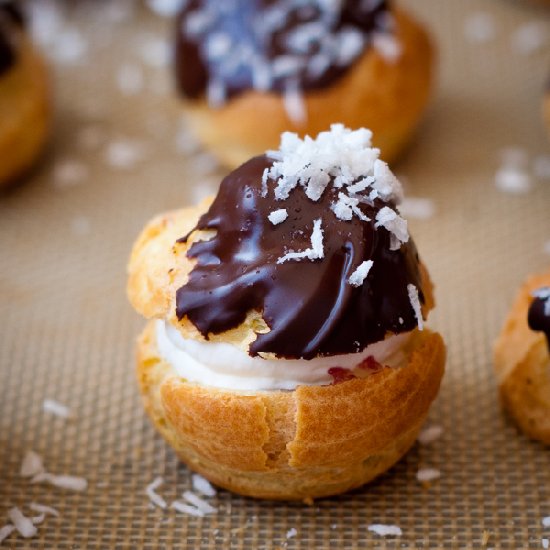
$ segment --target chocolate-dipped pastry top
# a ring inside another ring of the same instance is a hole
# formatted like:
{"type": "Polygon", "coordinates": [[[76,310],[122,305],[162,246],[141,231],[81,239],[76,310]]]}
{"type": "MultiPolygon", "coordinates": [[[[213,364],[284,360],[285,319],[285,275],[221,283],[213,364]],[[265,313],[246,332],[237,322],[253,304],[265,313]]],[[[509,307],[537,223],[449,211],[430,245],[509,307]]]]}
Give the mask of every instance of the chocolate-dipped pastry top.
{"type": "Polygon", "coordinates": [[[23,16],[21,10],[14,1],[0,1],[0,75],[10,69],[15,62],[17,55],[17,46],[16,42],[19,30],[23,23],[23,16]]]}
{"type": "Polygon", "coordinates": [[[550,287],[543,287],[533,292],[534,299],[529,307],[528,316],[528,322],[529,326],[532,330],[544,332],[550,351],[550,287]]]}
{"type": "MultiPolygon", "coordinates": [[[[383,162],[375,161],[382,172],[374,177],[348,179],[348,187],[341,185],[341,176],[326,177],[320,193],[297,184],[292,190],[276,189],[277,182],[273,177],[275,160],[266,154],[250,160],[225,178],[211,207],[200,219],[195,229],[216,231],[210,240],[192,242],[186,255],[196,262],[187,282],[176,293],[176,312],[179,320],[186,316],[205,337],[234,328],[241,324],[250,310],[259,310],[270,331],[259,335],[249,348],[251,356],[266,351],[285,358],[301,358],[357,352],[372,343],[383,340],[387,334],[409,331],[421,324],[420,304],[425,303],[417,249],[406,231],[406,225],[395,209],[394,198],[382,184],[377,191],[372,189],[386,177],[394,178],[383,162]],[[389,219],[404,223],[406,235],[397,239],[389,219]],[[364,276],[356,279],[359,266],[364,276]]],[[[179,241],[186,242],[194,230],[179,241]]],[[[331,172],[326,166],[319,174],[331,172]]]]}
{"type": "Polygon", "coordinates": [[[176,79],[181,92],[189,98],[197,98],[206,93],[212,103],[222,103],[229,97],[249,89],[284,91],[292,88],[308,90],[327,86],[346,72],[372,40],[375,33],[390,33],[393,28],[393,19],[385,0],[345,0],[334,2],[291,0],[191,0],[186,3],[177,20],[176,59],[176,79]]]}

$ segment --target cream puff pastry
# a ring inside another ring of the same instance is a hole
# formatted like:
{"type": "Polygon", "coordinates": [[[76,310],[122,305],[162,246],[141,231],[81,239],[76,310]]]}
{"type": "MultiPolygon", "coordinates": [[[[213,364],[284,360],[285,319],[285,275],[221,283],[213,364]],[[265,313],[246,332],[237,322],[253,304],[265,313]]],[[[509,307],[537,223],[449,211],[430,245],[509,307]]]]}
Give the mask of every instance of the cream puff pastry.
{"type": "Polygon", "coordinates": [[[218,196],[196,207],[170,212],[151,220],[135,243],[129,263],[128,296],[135,309],[150,320],[138,343],[138,377],[147,410],[155,425],[185,463],[216,484],[244,495],[274,499],[308,499],[340,493],[364,484],[392,466],[414,442],[440,385],[446,353],[441,337],[424,326],[424,319],[434,303],[431,282],[396,206],[401,196],[401,186],[371,144],[371,133],[365,129],[354,131],[336,125],[312,139],[284,133],[279,149],[251,159],[222,180],[218,196]]]}
{"type": "Polygon", "coordinates": [[[190,125],[202,142],[230,167],[235,167],[255,155],[276,147],[281,133],[290,130],[302,134],[315,135],[337,120],[351,127],[367,126],[374,132],[374,144],[381,149],[385,160],[392,161],[405,146],[424,112],[430,93],[433,77],[433,48],[425,30],[407,14],[383,1],[306,2],[299,0],[235,0],[227,3],[214,0],[194,0],[186,3],[177,21],[176,62],[176,78],[190,125]]]}
{"type": "Polygon", "coordinates": [[[0,2],[0,187],[7,185],[29,168],[43,148],[46,139],[50,116],[49,97],[49,89],[46,70],[43,61],[32,45],[24,29],[22,16],[15,2],[0,2]]]}
{"type": "Polygon", "coordinates": [[[503,405],[523,431],[530,437],[550,446],[550,272],[530,277],[524,284],[518,294],[495,345],[494,362],[503,405]]]}

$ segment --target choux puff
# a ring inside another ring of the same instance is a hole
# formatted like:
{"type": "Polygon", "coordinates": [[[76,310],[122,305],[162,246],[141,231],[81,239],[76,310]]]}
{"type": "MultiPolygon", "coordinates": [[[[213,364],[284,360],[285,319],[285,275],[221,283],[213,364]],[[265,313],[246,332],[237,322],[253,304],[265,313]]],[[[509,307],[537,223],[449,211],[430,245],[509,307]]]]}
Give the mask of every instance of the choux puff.
{"type": "Polygon", "coordinates": [[[308,499],[341,493],[364,484],[392,466],[411,447],[437,393],[444,370],[445,348],[441,337],[423,326],[423,319],[434,305],[431,282],[396,206],[401,194],[400,184],[371,146],[371,133],[364,129],[352,131],[338,124],[315,138],[302,140],[292,133],[283,134],[280,149],[251,159],[224,179],[216,198],[201,205],[164,214],[151,221],[135,243],[129,264],[128,296],[135,309],[150,320],[138,343],[138,376],[146,408],[155,425],[184,462],[216,484],[244,495],[273,499],[308,499]]]}
{"type": "Polygon", "coordinates": [[[432,86],[434,49],[424,28],[406,13],[383,0],[374,1],[312,2],[306,6],[300,1],[239,0],[229,3],[212,0],[199,0],[186,3],[177,20],[176,41],[176,78],[189,124],[201,142],[229,167],[236,167],[251,157],[276,148],[282,131],[293,131],[301,135],[316,135],[337,120],[350,127],[369,127],[373,132],[375,146],[381,149],[385,161],[392,162],[407,144],[426,107],[432,86]]]}
{"type": "Polygon", "coordinates": [[[34,48],[25,30],[22,15],[14,1],[0,2],[0,188],[9,184],[29,168],[41,151],[46,141],[50,118],[49,89],[47,74],[43,60],[34,48]]]}
{"type": "Polygon", "coordinates": [[[503,405],[519,426],[530,437],[550,446],[550,271],[529,277],[520,289],[496,342],[494,352],[494,364],[503,405]]]}

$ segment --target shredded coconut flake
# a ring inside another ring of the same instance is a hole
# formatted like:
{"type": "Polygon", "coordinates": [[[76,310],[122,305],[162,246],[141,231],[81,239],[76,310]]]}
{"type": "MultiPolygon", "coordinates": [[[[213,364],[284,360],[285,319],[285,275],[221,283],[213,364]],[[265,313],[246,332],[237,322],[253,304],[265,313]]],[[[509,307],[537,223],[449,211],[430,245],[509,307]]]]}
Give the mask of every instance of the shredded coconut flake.
{"type": "Polygon", "coordinates": [[[402,244],[407,242],[409,239],[409,235],[406,221],[395,211],[388,207],[384,207],[377,212],[375,227],[377,228],[381,226],[391,233],[390,250],[398,250],[402,244]]]}
{"type": "Polygon", "coordinates": [[[397,62],[400,58],[402,54],[402,46],[395,36],[391,34],[375,32],[373,35],[372,41],[373,45],[378,52],[387,62],[392,64],[397,62]]]}
{"type": "Polygon", "coordinates": [[[286,86],[283,99],[286,112],[291,121],[297,125],[302,126],[307,120],[307,110],[302,91],[296,83],[291,82],[286,86]]]}
{"type": "Polygon", "coordinates": [[[171,17],[176,15],[181,7],[184,5],[185,0],[147,0],[147,6],[154,12],[158,15],[164,17],[171,17]]]}
{"type": "Polygon", "coordinates": [[[423,445],[427,445],[432,443],[441,437],[443,430],[442,426],[435,425],[424,429],[420,433],[418,437],[418,441],[423,445]]]}
{"type": "Polygon", "coordinates": [[[286,220],[288,216],[288,213],[286,209],[279,209],[270,213],[268,216],[269,221],[274,225],[280,224],[286,220]]]}
{"type": "Polygon", "coordinates": [[[435,213],[435,205],[432,199],[427,198],[409,197],[405,197],[399,207],[401,214],[408,218],[423,220],[431,219],[435,213]]]}
{"type": "Polygon", "coordinates": [[[495,180],[495,184],[498,189],[503,192],[513,194],[524,194],[530,191],[532,184],[532,180],[530,174],[525,170],[519,167],[508,165],[504,165],[496,171],[495,180]]]}
{"type": "Polygon", "coordinates": [[[550,527],[550,516],[547,516],[542,518],[542,526],[546,528],[550,527]]]}
{"type": "Polygon", "coordinates": [[[287,539],[292,539],[290,538],[296,537],[297,533],[297,532],[296,528],[292,528],[287,531],[286,536],[287,539]]]}
{"type": "Polygon", "coordinates": [[[110,142],[106,150],[106,161],[110,166],[121,169],[128,169],[133,167],[138,162],[143,159],[145,153],[145,149],[142,143],[137,141],[126,139],[110,142]]]}
{"type": "Polygon", "coordinates": [[[167,509],[167,503],[156,491],[163,483],[163,477],[158,476],[148,485],[146,487],[145,492],[152,504],[162,509],[167,509]]]}
{"type": "Polygon", "coordinates": [[[355,270],[351,275],[348,280],[348,282],[351,286],[358,287],[362,285],[368,274],[373,265],[373,261],[368,260],[362,262],[355,270]]]}
{"type": "Polygon", "coordinates": [[[31,479],[31,483],[40,483],[45,482],[62,489],[66,489],[81,492],[86,490],[88,486],[88,482],[85,478],[69,475],[62,474],[60,475],[45,472],[43,473],[39,473],[31,479]]]}
{"type": "Polygon", "coordinates": [[[0,528],[0,544],[7,538],[10,536],[15,529],[14,525],[8,524],[0,528]]]}
{"type": "Polygon", "coordinates": [[[212,497],[216,495],[216,491],[214,487],[210,483],[209,481],[202,476],[198,474],[193,474],[192,479],[192,485],[194,490],[206,496],[212,497]]]}
{"type": "Polygon", "coordinates": [[[182,513],[196,517],[204,517],[205,513],[196,507],[189,504],[178,501],[173,501],[170,506],[178,512],[182,513]]]}
{"type": "Polygon", "coordinates": [[[45,399],[43,403],[43,410],[46,412],[62,418],[67,419],[71,417],[71,413],[68,407],[55,400],[51,399],[45,399]]]}
{"type": "Polygon", "coordinates": [[[45,514],[54,516],[55,517],[59,517],[59,513],[58,510],[52,507],[33,502],[29,505],[30,509],[41,514],[45,514]]]}
{"type": "Polygon", "coordinates": [[[380,536],[402,536],[402,532],[401,528],[395,525],[372,524],[368,526],[368,530],[380,536]]]}
{"type": "Polygon", "coordinates": [[[203,499],[194,493],[190,491],[185,491],[182,496],[188,503],[194,506],[198,509],[205,514],[211,514],[217,512],[217,509],[211,505],[203,499]]]}
{"type": "Polygon", "coordinates": [[[287,261],[307,259],[312,260],[321,259],[324,257],[323,238],[323,231],[321,227],[322,219],[318,219],[314,221],[314,225],[311,237],[311,248],[298,252],[291,251],[278,259],[276,263],[281,264],[287,261]]]}
{"type": "Polygon", "coordinates": [[[45,471],[43,465],[42,458],[38,454],[31,450],[26,452],[23,459],[20,470],[20,475],[23,477],[32,477],[45,471]]]}
{"type": "Polygon", "coordinates": [[[37,533],[37,529],[33,524],[32,520],[24,515],[19,508],[13,506],[8,512],[8,517],[12,522],[15,527],[22,537],[26,538],[30,538],[34,537],[37,533]]]}
{"type": "Polygon", "coordinates": [[[514,51],[521,55],[529,56],[536,53],[544,47],[548,42],[549,35],[545,24],[540,21],[533,21],[520,25],[512,35],[512,47],[514,51]]]}
{"type": "Polygon", "coordinates": [[[495,38],[496,28],[494,18],[492,15],[486,12],[476,12],[468,15],[464,23],[464,33],[467,41],[472,44],[480,44],[489,42],[495,38]]]}
{"type": "Polygon", "coordinates": [[[421,482],[428,482],[433,481],[441,477],[441,473],[438,469],[434,468],[422,468],[418,470],[416,476],[417,480],[421,482]]]}
{"type": "Polygon", "coordinates": [[[419,330],[423,330],[423,319],[422,314],[421,307],[418,294],[418,290],[416,286],[412,284],[408,284],[407,289],[410,302],[417,320],[419,330]]]}
{"type": "Polygon", "coordinates": [[[71,159],[63,159],[65,160],[60,160],[55,164],[53,174],[53,181],[55,188],[62,189],[78,185],[84,182],[88,176],[88,167],[80,161],[71,159]]]}
{"type": "Polygon", "coordinates": [[[550,544],[550,543],[549,539],[545,538],[542,538],[541,540],[542,548],[544,549],[548,549],[550,544]]]}

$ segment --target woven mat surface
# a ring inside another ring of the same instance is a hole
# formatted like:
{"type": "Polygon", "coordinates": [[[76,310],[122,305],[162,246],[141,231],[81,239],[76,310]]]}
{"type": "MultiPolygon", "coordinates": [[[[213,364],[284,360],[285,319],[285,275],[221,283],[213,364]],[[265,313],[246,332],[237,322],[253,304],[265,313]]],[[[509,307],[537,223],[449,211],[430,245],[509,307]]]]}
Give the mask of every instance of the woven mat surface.
{"type": "Polygon", "coordinates": [[[417,0],[403,3],[431,28],[439,47],[439,88],[415,143],[394,170],[406,180],[409,196],[432,199],[436,211],[431,218],[409,220],[416,243],[436,282],[438,306],[429,323],[442,332],[448,345],[447,371],[440,394],[430,413],[428,424],[443,426],[443,435],[429,446],[416,446],[398,465],[371,485],[353,493],[307,505],[259,502],[222,491],[209,500],[219,511],[201,519],[151,507],[143,489],[158,475],[165,479],[158,491],[170,502],[191,486],[190,474],[151,427],[143,411],[134,378],[133,343],[143,324],[125,299],[125,265],[132,242],[147,219],[161,211],[194,202],[213,190],[223,173],[203,151],[197,150],[185,129],[166,63],[166,44],[171,24],[140,7],[118,0],[109,4],[70,2],[54,38],[42,29],[42,41],[49,43],[55,92],[55,124],[49,151],[28,180],[0,198],[0,528],[9,508],[17,505],[27,513],[30,501],[56,506],[61,517],[47,517],[32,541],[13,534],[2,544],[8,548],[266,548],[540,548],[550,532],[540,521],[550,514],[550,451],[522,436],[500,411],[492,365],[492,345],[518,285],[527,275],[550,265],[550,184],[548,166],[549,145],[540,115],[541,96],[550,66],[550,9],[512,0],[417,0]],[[43,457],[47,471],[87,477],[89,489],[81,494],[32,483],[18,475],[22,457],[31,448],[43,457]],[[503,148],[515,147],[531,178],[531,188],[523,194],[503,193],[494,184],[503,148]],[[74,417],[67,421],[43,411],[44,399],[55,399],[69,407],[74,417]],[[400,526],[402,537],[382,538],[367,529],[373,522],[400,526]],[[419,467],[439,468],[442,477],[426,488],[415,479],[419,467]]]}

